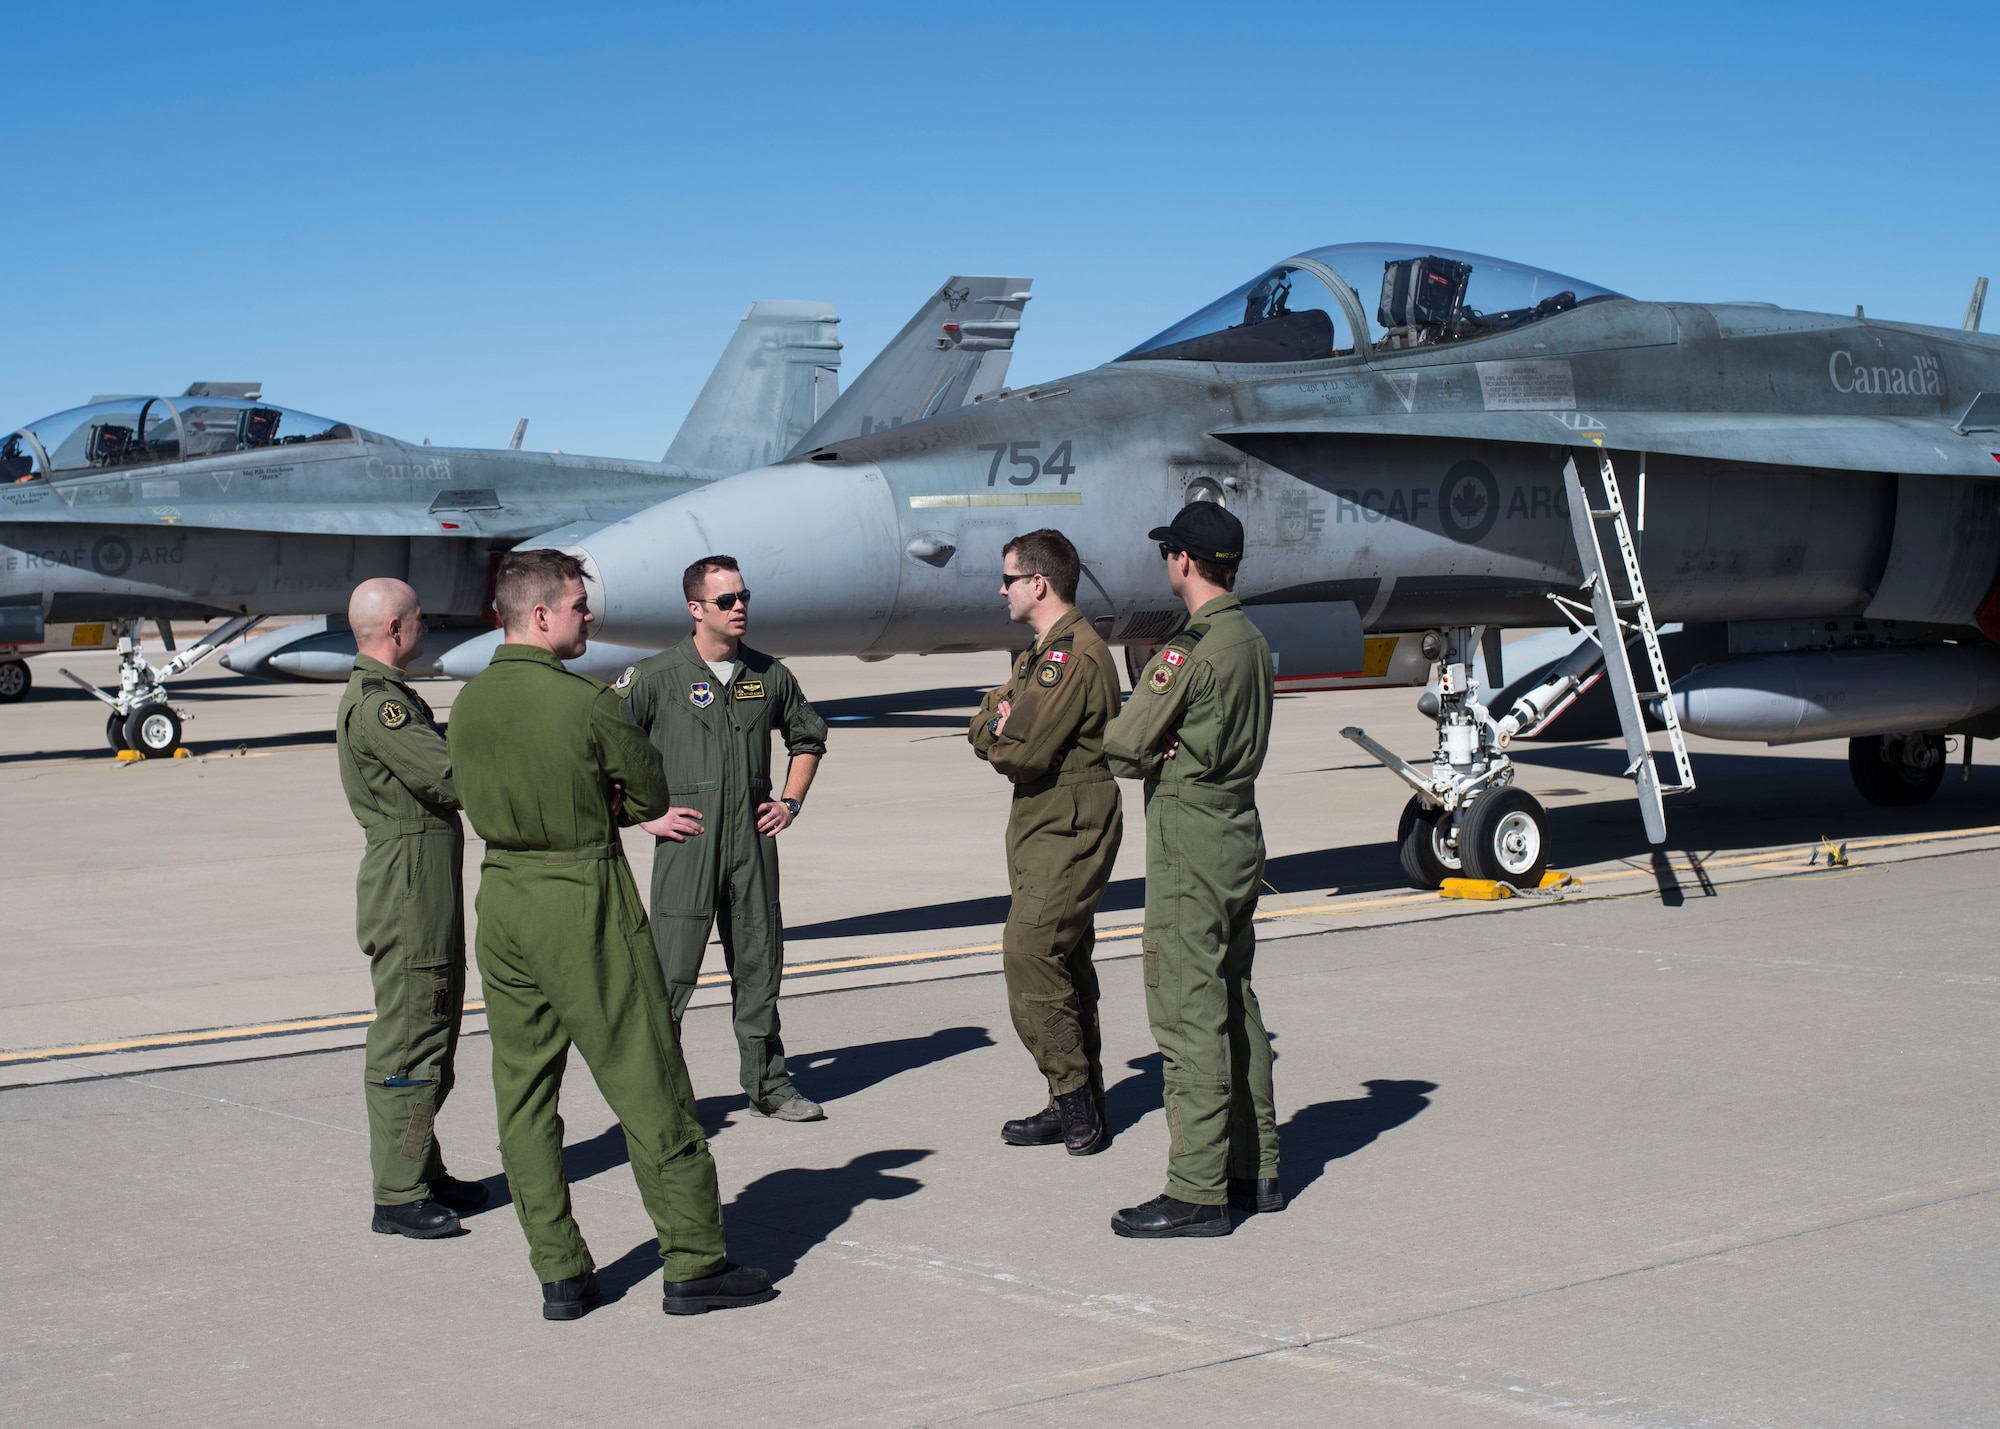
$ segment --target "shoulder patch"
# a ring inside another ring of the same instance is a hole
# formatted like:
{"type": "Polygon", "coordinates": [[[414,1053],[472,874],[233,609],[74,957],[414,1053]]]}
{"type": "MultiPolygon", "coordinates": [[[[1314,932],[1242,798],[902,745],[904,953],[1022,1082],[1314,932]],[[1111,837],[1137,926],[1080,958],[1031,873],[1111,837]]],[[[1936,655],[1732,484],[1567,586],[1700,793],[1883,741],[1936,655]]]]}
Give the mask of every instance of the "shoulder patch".
{"type": "Polygon", "coordinates": [[[1172,687],[1176,678],[1175,664],[1166,663],[1163,656],[1163,662],[1154,666],[1147,680],[1148,688],[1155,694],[1166,694],[1172,687]]]}
{"type": "Polygon", "coordinates": [[[410,711],[401,701],[394,699],[384,699],[378,708],[378,718],[383,727],[392,731],[401,729],[409,723],[411,718],[410,711]]]}
{"type": "Polygon", "coordinates": [[[630,687],[637,673],[637,667],[629,664],[624,671],[613,684],[611,688],[622,693],[630,687]]]}
{"type": "Polygon", "coordinates": [[[1065,649],[1051,649],[1044,657],[1036,673],[1037,683],[1043,687],[1050,688],[1058,684],[1063,676],[1071,656],[1065,649]]]}

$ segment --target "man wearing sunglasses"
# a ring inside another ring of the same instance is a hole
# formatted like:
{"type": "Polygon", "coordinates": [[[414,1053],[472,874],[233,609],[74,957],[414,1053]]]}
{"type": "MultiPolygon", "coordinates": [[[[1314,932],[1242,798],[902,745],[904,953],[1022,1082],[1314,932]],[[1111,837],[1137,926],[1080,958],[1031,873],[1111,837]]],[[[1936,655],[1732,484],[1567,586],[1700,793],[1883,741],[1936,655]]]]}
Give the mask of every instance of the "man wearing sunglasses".
{"type": "Polygon", "coordinates": [[[784,960],[776,837],[797,818],[825,750],[826,727],[784,664],[745,645],[751,597],[735,559],[715,554],[689,565],[682,581],[694,629],[682,643],[627,670],[615,684],[631,717],[661,753],[669,787],[684,806],[646,828],[658,836],[653,865],[651,921],[676,1025],[693,995],[712,926],[719,930],[731,991],[742,1086],[753,1112],[785,1121],[821,1121],[824,1109],[798,1091],[785,1066],[777,1001],[784,960]],[[781,733],[790,758],[783,794],[773,798],[770,741],[781,733]]]}
{"type": "Polygon", "coordinates": [[[1004,1123],[1000,1138],[1013,1146],[1065,1145],[1070,1155],[1091,1155],[1106,1144],[1093,920],[1121,843],[1120,794],[1105,763],[1102,734],[1119,707],[1120,683],[1109,648],[1074,605],[1081,564],[1073,544],[1057,530],[1043,529],[1015,538],[1004,546],[1001,590],[1010,618],[1034,631],[1034,644],[1016,661],[1011,680],[989,693],[967,731],[975,752],[1014,784],[1006,837],[1011,904],[1003,935],[1003,970],[1013,1026],[1047,1082],[1048,1102],[1034,1115],[1004,1123]]]}
{"type": "Polygon", "coordinates": [[[1164,1058],[1164,1092],[1170,1143],[1165,1194],[1111,1218],[1116,1235],[1143,1238],[1229,1235],[1231,1206],[1250,1211],[1282,1210],[1270,1046],[1251,981],[1255,942],[1253,921],[1265,859],[1254,786],[1269,746],[1274,676],[1268,646],[1232,592],[1245,545],[1242,523],[1217,503],[1193,502],[1148,537],[1159,543],[1170,589],[1187,607],[1190,623],[1146,666],[1130,700],[1105,734],[1105,751],[1114,775],[1145,780],[1147,836],[1146,902],[1142,962],[1149,1021],[1164,1058]]]}

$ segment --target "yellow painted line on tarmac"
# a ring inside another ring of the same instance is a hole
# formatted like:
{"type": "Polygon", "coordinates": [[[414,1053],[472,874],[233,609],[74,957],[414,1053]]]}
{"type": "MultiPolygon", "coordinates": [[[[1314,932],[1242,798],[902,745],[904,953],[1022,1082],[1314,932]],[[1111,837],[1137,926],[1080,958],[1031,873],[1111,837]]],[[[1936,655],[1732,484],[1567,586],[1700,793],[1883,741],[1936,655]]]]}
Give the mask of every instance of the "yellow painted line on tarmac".
{"type": "MultiPolygon", "coordinates": [[[[138,1051],[163,1050],[316,1032],[366,1028],[373,1020],[372,1012],[331,1016],[0,1053],[0,1066],[138,1051]]],[[[994,942],[952,948],[854,957],[793,964],[785,969],[786,979],[951,960],[1001,952],[1002,944],[994,942]]],[[[1273,910],[1255,915],[1257,923],[1294,917],[1338,915],[1438,905],[1436,893],[1410,893],[1273,910]]],[[[1799,867],[1815,846],[1800,846],[1704,860],[1669,859],[1670,869],[1694,875],[1718,868],[1770,866],[1799,867]]],[[[2000,825],[1975,828],[1847,840],[1849,853],[2000,835],[2000,825]]],[[[1584,887],[1655,875],[1652,867],[1627,867],[1576,876],[1584,887]]],[[[1123,940],[1141,936],[1143,924],[1097,930],[1099,942],[1123,940]]],[[[718,972],[698,978],[698,987],[727,985],[728,973],[718,972]]],[[[466,1013],[483,1012],[484,1002],[467,1001],[466,1013]]],[[[1526,906],[1513,900],[1497,906],[1526,906]]]]}

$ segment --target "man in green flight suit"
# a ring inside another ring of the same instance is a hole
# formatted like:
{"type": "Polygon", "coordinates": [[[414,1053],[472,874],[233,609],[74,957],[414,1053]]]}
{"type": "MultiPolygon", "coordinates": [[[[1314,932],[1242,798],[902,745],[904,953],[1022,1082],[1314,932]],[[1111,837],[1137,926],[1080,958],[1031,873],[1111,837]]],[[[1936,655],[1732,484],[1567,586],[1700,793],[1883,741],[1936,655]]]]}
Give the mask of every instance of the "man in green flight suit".
{"type": "Polygon", "coordinates": [[[1164,1057],[1165,1106],[1171,1139],[1165,1194],[1113,1216],[1113,1232],[1127,1237],[1225,1236],[1232,1231],[1229,1209],[1282,1210],[1270,1046],[1251,981],[1255,942],[1253,920],[1265,858],[1254,785],[1268,749],[1274,687],[1269,648],[1232,591],[1245,544],[1242,523],[1218,504],[1196,501],[1152,533],[1166,562],[1170,587],[1190,611],[1190,624],[1150,662],[1104,740],[1113,773],[1145,781],[1148,843],[1143,968],[1149,1021],[1164,1057]]]}
{"type": "Polygon", "coordinates": [[[784,664],[745,645],[750,595],[736,561],[723,554],[698,559],[684,571],[683,586],[694,628],[682,643],[627,670],[615,684],[634,723],[649,734],[684,813],[700,820],[698,838],[665,834],[654,851],[651,927],[677,1027],[695,990],[711,927],[719,925],[739,1052],[741,1084],[753,1112],[786,1122],[822,1121],[824,1108],[798,1091],[785,1067],[778,1002],[783,965],[783,935],[776,837],[797,818],[826,747],[827,729],[784,664]],[[771,743],[774,730],[782,734],[790,758],[783,795],[772,798],[771,743]]]}
{"type": "Polygon", "coordinates": [[[1060,531],[1045,528],[1015,538],[1004,545],[1001,590],[1011,620],[1029,626],[1036,639],[1016,663],[1011,679],[987,695],[967,732],[975,753],[1014,784],[1006,835],[1011,901],[1003,936],[1003,968],[1013,1026],[1048,1083],[1045,1109],[1002,1125],[1002,1141],[1021,1146],[1064,1144],[1071,1155],[1090,1155],[1105,1146],[1106,1134],[1093,920],[1122,840],[1122,808],[1103,750],[1104,729],[1119,710],[1120,683],[1109,648],[1074,605],[1081,564],[1074,546],[1060,531]]]}
{"type": "Polygon", "coordinates": [[[358,585],[347,611],[359,654],[336,718],[337,757],[343,788],[367,839],[357,877],[357,936],[370,964],[376,1015],[367,1032],[364,1076],[374,1185],[372,1231],[425,1240],[459,1231],[459,1216],[486,1205],[486,1187],[448,1176],[438,1147],[434,1119],[452,1089],[465,986],[462,874],[463,835],[446,742],[427,703],[407,683],[405,669],[422,652],[425,624],[416,592],[401,580],[379,578],[358,585]]]}
{"type": "Polygon", "coordinates": [[[657,756],[608,688],[563,667],[585,651],[592,616],[579,560],[559,551],[509,552],[497,572],[495,602],[508,638],[453,706],[449,743],[463,808],[488,847],[481,868],[476,949],[486,1000],[502,1158],[549,1320],[578,1319],[598,1297],[594,1263],[571,1212],[557,1099],[573,1041],[622,1127],[640,1197],[656,1228],[665,1270],[663,1309],[677,1315],[761,1303],[776,1295],[766,1272],[727,1263],[715,1168],[699,1123],[642,905],[618,836],[618,825],[651,818],[651,830],[690,826],[673,814],[657,756]]]}

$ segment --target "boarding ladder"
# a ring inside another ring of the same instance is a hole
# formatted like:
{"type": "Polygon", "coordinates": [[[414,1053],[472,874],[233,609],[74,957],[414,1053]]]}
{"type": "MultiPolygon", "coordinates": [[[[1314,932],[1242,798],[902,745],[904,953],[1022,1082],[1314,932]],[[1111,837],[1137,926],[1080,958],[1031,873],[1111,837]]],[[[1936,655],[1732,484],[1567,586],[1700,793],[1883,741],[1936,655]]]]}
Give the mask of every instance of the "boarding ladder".
{"type": "MultiPolygon", "coordinates": [[[[1602,652],[1629,759],[1627,774],[1633,777],[1649,842],[1657,845],[1665,842],[1664,794],[1693,791],[1695,783],[1685,742],[1678,720],[1633,537],[1610,454],[1599,449],[1596,479],[1587,489],[1573,451],[1565,462],[1564,477],[1571,521],[1593,625],[1586,628],[1580,603],[1551,596],[1578,630],[1595,640],[1602,652]],[[1643,714],[1649,701],[1664,725],[1676,769],[1676,783],[1661,785],[1643,714]],[[1639,691],[1626,645],[1626,630],[1636,631],[1647,658],[1651,689],[1639,691]],[[1620,559],[1617,569],[1606,562],[1602,534],[1607,525],[1613,534],[1620,559]]],[[[1642,524],[1644,462],[1640,457],[1642,524]]]]}

